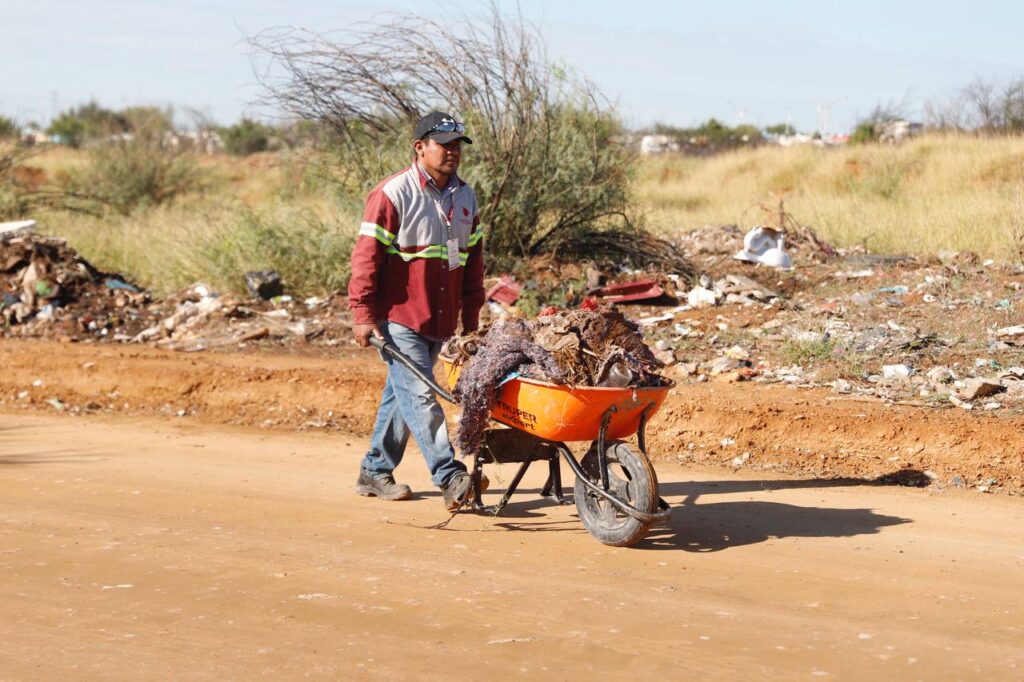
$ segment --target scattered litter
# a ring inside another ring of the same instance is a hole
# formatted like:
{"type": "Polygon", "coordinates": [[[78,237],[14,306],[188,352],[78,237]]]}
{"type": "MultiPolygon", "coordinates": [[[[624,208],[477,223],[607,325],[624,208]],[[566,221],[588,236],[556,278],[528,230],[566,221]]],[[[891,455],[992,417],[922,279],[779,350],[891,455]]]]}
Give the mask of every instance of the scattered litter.
{"type": "Polygon", "coordinates": [[[708,289],[703,286],[696,286],[688,293],[687,298],[688,305],[694,308],[701,308],[716,305],[718,298],[715,292],[708,289]]]}
{"type": "Polygon", "coordinates": [[[264,300],[268,300],[284,294],[284,287],[278,272],[271,270],[264,270],[262,271],[250,271],[244,273],[244,277],[245,283],[249,291],[255,296],[264,300]]]}
{"type": "Polygon", "coordinates": [[[790,255],[784,249],[785,234],[773,227],[753,227],[745,236],[743,249],[737,252],[733,257],[737,260],[765,265],[771,267],[788,270],[792,268],[792,261],[790,255]]]}
{"type": "Polygon", "coordinates": [[[521,285],[514,280],[511,276],[503,275],[486,293],[486,299],[508,305],[513,305],[518,299],[521,292],[521,285]]]}
{"type": "Polygon", "coordinates": [[[594,290],[590,292],[592,296],[602,301],[615,303],[657,299],[665,293],[662,287],[654,280],[645,279],[630,282],[611,285],[594,290]]]}
{"type": "Polygon", "coordinates": [[[0,222],[0,236],[7,238],[28,233],[33,231],[36,225],[36,220],[22,220],[10,222],[0,222]]]}

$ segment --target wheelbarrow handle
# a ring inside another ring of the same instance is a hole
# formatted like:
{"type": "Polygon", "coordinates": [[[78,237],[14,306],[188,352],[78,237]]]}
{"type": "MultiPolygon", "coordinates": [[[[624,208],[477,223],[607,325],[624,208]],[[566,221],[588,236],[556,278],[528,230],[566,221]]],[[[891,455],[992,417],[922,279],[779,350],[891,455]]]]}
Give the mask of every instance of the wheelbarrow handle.
{"type": "Polygon", "coordinates": [[[415,376],[425,383],[441,398],[451,403],[456,403],[453,395],[444,389],[429,375],[422,371],[408,356],[403,353],[393,344],[380,337],[371,334],[369,342],[381,355],[382,359],[388,355],[411,371],[415,376]]]}

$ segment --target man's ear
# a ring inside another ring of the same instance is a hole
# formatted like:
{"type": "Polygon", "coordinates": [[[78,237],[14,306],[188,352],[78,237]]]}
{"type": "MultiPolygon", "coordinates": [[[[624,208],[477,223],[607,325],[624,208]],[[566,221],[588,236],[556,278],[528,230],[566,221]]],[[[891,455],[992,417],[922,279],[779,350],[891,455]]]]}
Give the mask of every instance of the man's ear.
{"type": "Polygon", "coordinates": [[[417,157],[420,157],[424,148],[426,143],[422,139],[414,141],[414,152],[417,157]]]}

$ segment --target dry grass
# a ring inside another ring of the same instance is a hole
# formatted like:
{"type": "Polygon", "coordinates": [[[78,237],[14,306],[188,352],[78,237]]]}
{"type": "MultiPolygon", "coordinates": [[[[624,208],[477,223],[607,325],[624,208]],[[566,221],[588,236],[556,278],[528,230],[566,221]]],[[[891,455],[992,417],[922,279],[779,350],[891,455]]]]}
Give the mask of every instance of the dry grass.
{"type": "MultiPolygon", "coordinates": [[[[166,294],[200,280],[224,291],[243,291],[245,270],[277,269],[291,293],[321,293],[342,287],[347,278],[349,250],[357,232],[361,207],[339,199],[336,193],[310,173],[306,159],[272,154],[261,154],[243,158],[220,156],[201,157],[198,164],[204,177],[204,189],[161,206],[139,208],[124,216],[112,213],[102,217],[57,211],[35,213],[40,232],[69,239],[69,243],[100,269],[118,271],[149,288],[166,294]]],[[[70,170],[85,163],[84,152],[56,147],[32,158],[30,165],[43,171],[47,182],[61,183],[70,170]]]]}
{"type": "Polygon", "coordinates": [[[785,199],[787,210],[803,223],[814,227],[823,238],[840,245],[864,244],[874,252],[932,254],[945,249],[974,251],[983,256],[1009,262],[1017,257],[1012,232],[1016,189],[1024,180],[1024,138],[983,139],[964,136],[928,136],[897,146],[855,146],[826,150],[814,148],[765,148],[735,152],[708,159],[666,158],[644,160],[636,192],[650,227],[661,233],[711,224],[736,224],[744,228],[771,220],[759,206],[776,206],[779,196],[785,199]]]}
{"type": "MultiPolygon", "coordinates": [[[[865,244],[875,252],[931,255],[942,249],[967,250],[1002,261],[1020,260],[1024,242],[1024,138],[983,139],[962,137],[924,137],[898,147],[862,146],[828,150],[766,148],[736,152],[706,159],[676,157],[643,160],[634,192],[651,228],[662,233],[710,224],[735,224],[745,227],[774,220],[760,205],[774,208],[782,196],[791,215],[837,245],[865,244]]],[[[358,228],[360,207],[354,199],[344,203],[318,159],[286,154],[259,154],[244,158],[213,156],[199,159],[205,190],[185,196],[166,206],[140,208],[125,216],[93,217],[59,212],[34,214],[43,232],[68,238],[73,246],[102,268],[122,271],[147,286],[168,292],[200,279],[226,290],[240,290],[244,270],[277,267],[296,290],[337,287],[347,272],[348,249],[358,228]]],[[[58,148],[34,155],[28,162],[45,181],[59,183],[86,161],[84,152],[58,148]]]]}

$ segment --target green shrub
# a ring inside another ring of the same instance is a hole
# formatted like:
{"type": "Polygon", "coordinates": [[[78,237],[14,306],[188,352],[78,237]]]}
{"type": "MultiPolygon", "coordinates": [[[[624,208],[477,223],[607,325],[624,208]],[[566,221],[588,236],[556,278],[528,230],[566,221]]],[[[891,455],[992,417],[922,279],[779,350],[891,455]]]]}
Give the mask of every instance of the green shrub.
{"type": "Polygon", "coordinates": [[[46,132],[59,142],[75,148],[79,147],[88,140],[97,139],[128,132],[130,128],[128,119],[121,113],[104,108],[94,101],[65,111],[52,121],[46,132]]]}
{"type": "Polygon", "coordinates": [[[849,144],[864,144],[874,142],[878,140],[879,135],[876,124],[870,121],[866,121],[858,124],[849,139],[849,144]]]}
{"type": "Polygon", "coordinates": [[[116,140],[98,143],[89,148],[87,162],[84,167],[71,171],[67,190],[78,201],[91,202],[122,214],[127,214],[139,206],[154,206],[168,202],[181,195],[200,188],[202,179],[194,155],[188,152],[170,148],[164,145],[162,135],[154,131],[139,131],[116,140]]]}
{"type": "Polygon", "coordinates": [[[795,364],[799,365],[812,364],[816,361],[823,361],[829,359],[836,343],[830,340],[799,341],[787,339],[781,351],[781,357],[788,364],[795,364]]]}
{"type": "Polygon", "coordinates": [[[277,132],[275,128],[243,117],[239,122],[234,125],[220,128],[219,132],[224,142],[226,150],[233,155],[244,156],[259,152],[265,151],[270,147],[271,141],[276,136],[277,132]]]}
{"type": "Polygon", "coordinates": [[[20,137],[21,130],[15,121],[0,114],[0,140],[2,140],[20,137]]]}
{"type": "Polygon", "coordinates": [[[195,250],[194,256],[206,264],[204,269],[236,291],[244,290],[243,273],[252,270],[276,270],[280,275],[288,293],[303,295],[344,289],[349,277],[349,260],[356,233],[357,222],[346,213],[326,221],[310,211],[292,208],[263,210],[243,209],[227,227],[216,231],[195,250]]]}

